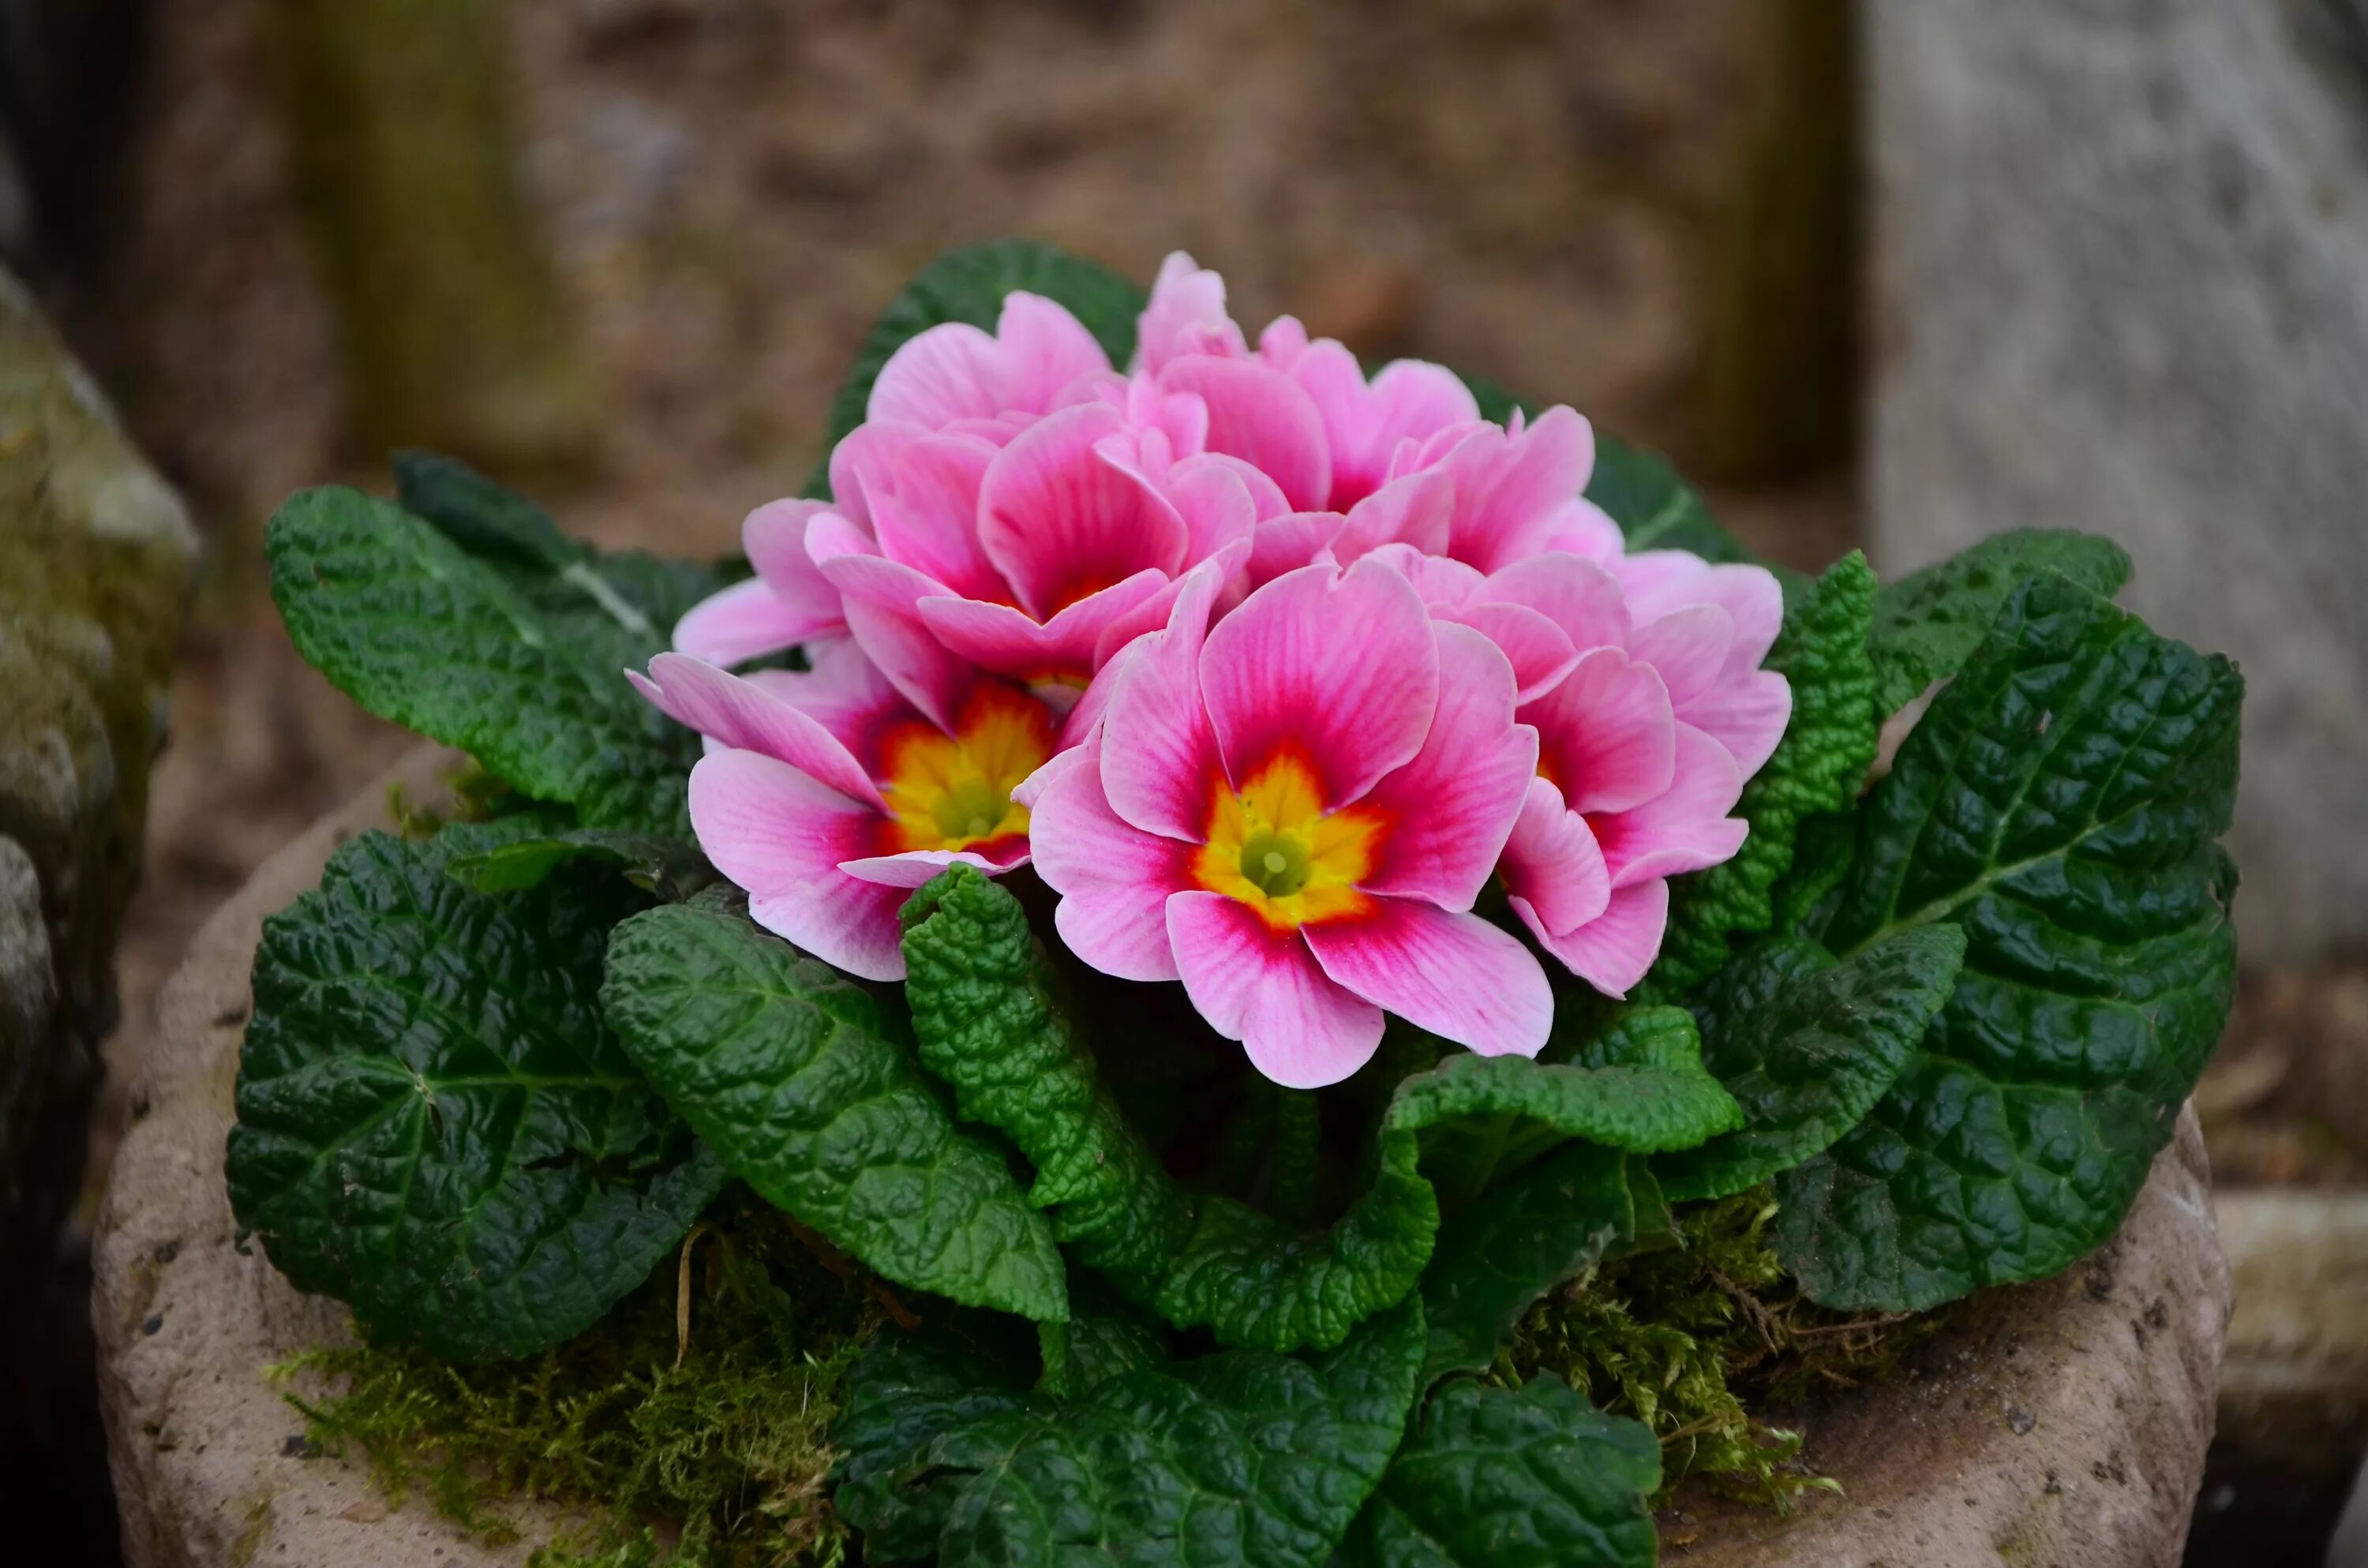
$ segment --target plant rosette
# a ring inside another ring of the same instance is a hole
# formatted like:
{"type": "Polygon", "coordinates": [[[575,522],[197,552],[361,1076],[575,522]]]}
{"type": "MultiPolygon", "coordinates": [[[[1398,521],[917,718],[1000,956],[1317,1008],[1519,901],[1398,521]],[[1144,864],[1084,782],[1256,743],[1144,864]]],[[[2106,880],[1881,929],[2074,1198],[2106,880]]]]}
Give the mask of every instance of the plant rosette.
{"type": "MultiPolygon", "coordinates": [[[[1698,1457],[1655,1392],[1565,1349],[1597,1330],[1679,1344],[1748,1437],[1725,1463],[1778,1499],[1803,1483],[1789,1436],[1746,1423],[1724,1382],[1717,1324],[1883,1322],[2066,1269],[2118,1230],[2227,1016],[2239,676],[2112,606],[2129,562],[2106,541],[2026,529],[1886,585],[1854,553],[1815,578],[1755,563],[1664,462],[1434,364],[1364,366],[1286,317],[1249,339],[1213,274],[1172,256],[1151,290],[1044,247],[1005,243],[949,255],[879,318],[841,394],[814,492],[748,517],[743,563],[595,554],[529,503],[442,459],[400,457],[395,500],[324,488],[290,499],[268,532],[274,594],[299,650],[356,700],[475,759],[469,820],[355,838],[262,935],[227,1159],[235,1217],[295,1286],[345,1301],[372,1346],[472,1377],[697,1296],[692,1246],[767,1216],[875,1307],[833,1320],[836,1410],[800,1551],[880,1562],[1634,1565],[1656,1558],[1655,1497],[1698,1457]],[[1655,1307],[1654,1272],[1714,1278],[1737,1300],[1655,1307]],[[1930,696],[1887,769],[1875,766],[1884,721],[1930,696]]],[[[759,1292],[789,1357],[825,1309],[780,1281],[759,1292]]]]}

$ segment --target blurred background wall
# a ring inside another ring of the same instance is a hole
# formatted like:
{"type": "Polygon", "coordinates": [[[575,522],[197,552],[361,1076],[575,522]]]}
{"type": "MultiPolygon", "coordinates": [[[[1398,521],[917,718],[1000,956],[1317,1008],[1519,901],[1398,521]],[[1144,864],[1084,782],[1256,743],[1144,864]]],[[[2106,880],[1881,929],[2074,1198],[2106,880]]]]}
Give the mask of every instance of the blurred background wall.
{"type": "MultiPolygon", "coordinates": [[[[146,881],[123,926],[116,1062],[142,1050],[148,1002],[197,922],[297,828],[378,772],[405,745],[300,665],[262,592],[261,520],[291,488],[333,478],[381,484],[390,444],[452,449],[532,489],[587,537],[691,554],[728,551],[746,509],[795,489],[814,462],[831,391],[872,312],[946,245],[1011,232],[1042,237],[1145,277],[1176,246],[1224,271],[1245,322],[1288,311],[1368,355],[1414,354],[1474,369],[1673,454],[1757,549],[1815,568],[1861,540],[1897,570],[1997,528],[2044,523],[2115,532],[2138,556],[2137,602],[2175,632],[2242,653],[2252,676],[2243,835],[2248,971],[2234,1042],[2203,1095],[2223,1178],[2294,1193],[2368,1184],[2368,833],[2351,820],[2363,767],[2362,564],[2368,537],[2368,0],[0,0],[0,253],[33,287],[156,466],[188,499],[206,543],[148,812],[146,881]]],[[[2318,1419],[2318,1470],[2285,1493],[2234,1470],[2214,1517],[2240,1524],[2279,1508],[2323,1540],[2333,1493],[2368,1432],[2368,1353],[2320,1346],[2317,1385],[2363,1396],[2318,1419]]],[[[90,1181],[129,1108],[101,1096],[90,1181]]],[[[51,1434],[51,1475],[72,1472],[73,1433],[51,1434]]]]}

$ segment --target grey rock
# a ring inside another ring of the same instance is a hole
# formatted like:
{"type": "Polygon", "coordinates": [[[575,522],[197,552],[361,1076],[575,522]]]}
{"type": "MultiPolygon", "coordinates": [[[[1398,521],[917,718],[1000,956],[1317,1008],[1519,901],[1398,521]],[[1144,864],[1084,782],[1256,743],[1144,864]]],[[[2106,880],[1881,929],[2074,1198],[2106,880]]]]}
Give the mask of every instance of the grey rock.
{"type": "MultiPolygon", "coordinates": [[[[2201,1138],[2189,1113],[2113,1243],[2059,1279],[1976,1296],[1926,1349],[1915,1379],[1844,1394],[1811,1413],[1811,1458],[1847,1487],[1845,1497],[1810,1499],[1790,1518],[1689,1497],[1700,1532],[1683,1560],[1692,1568],[1970,1567],[1997,1568],[2002,1546],[2062,1568],[2169,1568],[2176,1562],[2207,1438],[2228,1300],[2228,1277],[2214,1236],[2201,1138]]],[[[131,1568],[226,1568],[250,1562],[302,1562],[320,1568],[473,1568],[519,1562],[551,1515],[520,1509],[525,1542],[498,1550],[467,1539],[415,1498],[391,1513],[372,1497],[366,1473],[333,1458],[305,1458],[267,1368],[310,1346],[347,1342],[350,1318],[337,1303],[296,1294],[259,1252],[237,1246],[222,1177],[238,1049],[251,1004],[249,970],[262,919],[313,883],[336,843],[383,820],[390,782],[418,801],[457,757],[427,750],[272,859],[202,930],[162,998],[156,1044],[133,1089],[147,1110],[120,1149],[101,1212],[95,1252],[101,1390],[131,1568]]]]}
{"type": "Polygon", "coordinates": [[[2368,930],[2368,835],[2359,831],[2359,780],[2368,777],[2368,23],[2353,0],[1872,0],[1865,12],[1873,165],[1873,388],[1867,478],[1877,564],[1887,573],[1916,567],[2011,526],[2072,526],[2119,539],[2137,561],[2131,603],[2165,632],[2240,658],[2248,673],[2243,788],[2230,845],[2246,880],[2236,915],[2250,957],[2304,959],[2368,930]]]}

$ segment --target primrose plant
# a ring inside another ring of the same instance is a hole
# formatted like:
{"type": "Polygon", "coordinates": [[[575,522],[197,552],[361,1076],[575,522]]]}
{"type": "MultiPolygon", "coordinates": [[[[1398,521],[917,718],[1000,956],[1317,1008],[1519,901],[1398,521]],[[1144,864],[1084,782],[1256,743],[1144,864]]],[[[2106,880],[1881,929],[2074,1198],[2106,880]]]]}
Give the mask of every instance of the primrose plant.
{"type": "Polygon", "coordinates": [[[1660,1444],[1556,1379],[1488,1376],[1533,1305],[1628,1254],[1682,1246],[1703,1202],[1765,1189],[1782,1267],[1822,1306],[1910,1312],[2064,1268],[2116,1230],[2226,1020],[2234,961],[2225,829],[2236,784],[2239,676],[2112,607],[2127,558],[2083,535],[2020,530],[1884,587],[1855,553],[1814,578],[1753,562],[1663,462],[1433,364],[1364,366],[1286,317],[1249,339],[1213,273],[1171,256],[1150,290],[1048,248],[1008,243],[953,253],[916,278],[865,340],[812,492],[746,518],[744,567],[592,552],[529,504],[443,459],[401,457],[395,502],[334,488],[294,496],[270,525],[274,591],[299,649],[362,704],[474,757],[478,810],[428,835],[359,837],[264,932],[229,1159],[235,1210],[295,1285],[344,1298],[370,1338],[469,1362],[543,1352],[596,1324],[670,1257],[734,1181],[901,1295],[835,1420],[836,1507],[872,1561],[1027,1564],[1088,1555],[1267,1565],[1650,1563],[1660,1444]],[[1885,770],[1877,730],[1934,693],[1885,770]]]}

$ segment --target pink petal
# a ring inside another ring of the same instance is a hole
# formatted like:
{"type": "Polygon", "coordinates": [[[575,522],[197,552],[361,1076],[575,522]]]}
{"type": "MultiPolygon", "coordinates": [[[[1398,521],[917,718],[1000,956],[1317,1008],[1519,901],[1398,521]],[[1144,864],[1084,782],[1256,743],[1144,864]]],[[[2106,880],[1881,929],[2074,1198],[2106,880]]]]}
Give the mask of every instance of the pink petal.
{"type": "Polygon", "coordinates": [[[1771,754],[1789,723],[1793,707],[1792,693],[1785,676],[1771,671],[1755,669],[1725,676],[1715,687],[1691,699],[1679,711],[1679,718],[1710,734],[1729,751],[1746,780],[1755,775],[1771,754]]]}
{"type": "Polygon", "coordinates": [[[749,751],[713,752],[693,767],[689,785],[689,812],[701,849],[723,875],[750,893],[750,918],[829,964],[867,980],[899,980],[905,972],[897,911],[905,897],[902,891],[856,880],[837,870],[837,863],[863,853],[881,817],[783,763],[749,751]]]}
{"type": "Polygon", "coordinates": [[[1067,682],[1082,687],[1096,669],[1096,650],[1107,628],[1163,590],[1168,580],[1158,571],[1146,570],[1071,604],[1042,625],[1012,607],[951,597],[924,597],[916,607],[922,622],[949,651],[989,670],[1029,683],[1067,682]]]}
{"type": "Polygon", "coordinates": [[[1594,443],[1588,424],[1567,406],[1556,405],[1522,430],[1492,436],[1485,426],[1480,436],[1461,441],[1447,462],[1456,474],[1457,492],[1453,543],[1449,553],[1489,572],[1508,564],[1524,552],[1523,528],[1581,495],[1593,467],[1594,443]]]}
{"type": "Polygon", "coordinates": [[[951,865],[967,864],[992,877],[1029,860],[1027,838],[1015,835],[1007,852],[997,858],[971,850],[951,851],[944,850],[905,851],[889,855],[856,858],[841,862],[838,869],[849,876],[882,886],[908,890],[923,886],[951,865]]]}
{"type": "Polygon", "coordinates": [[[1668,790],[1676,768],[1676,722],[1669,699],[1656,671],[1616,648],[1597,648],[1583,654],[1571,673],[1542,698],[1520,708],[1518,717],[1539,731],[1542,770],[1554,778],[1572,810],[1590,813],[1631,809],[1668,790]]]}
{"type": "Polygon", "coordinates": [[[1171,359],[1184,354],[1226,354],[1240,358],[1247,353],[1246,339],[1226,312],[1224,283],[1216,272],[1201,268],[1190,255],[1179,251],[1165,257],[1144,310],[1138,318],[1137,369],[1156,373],[1171,359]]]}
{"type": "Polygon", "coordinates": [[[1655,574],[1648,586],[1629,591],[1629,600],[1637,620],[1645,622],[1690,604],[1715,605],[1726,612],[1735,628],[1725,667],[1730,674],[1759,666],[1782,628],[1783,614],[1782,589],[1772,574],[1761,567],[1738,563],[1709,564],[1680,551],[1654,551],[1628,558],[1625,570],[1633,574],[1656,555],[1679,555],[1696,569],[1666,574],[1655,574]]]}
{"type": "Polygon", "coordinates": [[[1735,633],[1735,625],[1723,608],[1697,603],[1636,626],[1628,643],[1632,656],[1656,668],[1674,702],[1682,703],[1712,688],[1725,670],[1735,633]]]}
{"type": "Polygon", "coordinates": [[[947,649],[926,626],[917,607],[922,598],[949,597],[943,585],[916,570],[864,551],[868,541],[836,517],[825,514],[809,530],[808,547],[822,573],[842,592],[849,633],[867,657],[895,689],[939,728],[951,729],[977,677],[975,667],[947,649]]]}
{"type": "Polygon", "coordinates": [[[1038,876],[1063,897],[1055,912],[1055,926],[1070,951],[1099,971],[1133,981],[1165,981],[1178,978],[1164,914],[1168,894],[1190,887],[1191,846],[1133,828],[1110,810],[1092,753],[1080,748],[1077,761],[1061,767],[1030,803],[1030,837],[1038,876]]]}
{"type": "Polygon", "coordinates": [[[1706,733],[1681,722],[1677,725],[1674,777],[1668,790],[1631,810],[1589,816],[1617,889],[1717,864],[1734,856],[1748,831],[1744,820],[1726,816],[1739,798],[1743,779],[1733,756],[1706,733]]]}
{"type": "Polygon", "coordinates": [[[1394,543],[1408,545],[1427,556],[1442,557],[1448,555],[1456,499],[1455,474],[1446,468],[1427,469],[1389,482],[1356,503],[1349,511],[1338,551],[1343,561],[1351,560],[1372,549],[1394,543]]]}
{"type": "Polygon", "coordinates": [[[1194,583],[1214,602],[1236,582],[1250,557],[1251,540],[1242,540],[1229,544],[1106,624],[1096,642],[1092,668],[1099,674],[1119,652],[1137,639],[1163,629],[1170,619],[1178,597],[1194,583]]]}
{"type": "Polygon", "coordinates": [[[1294,512],[1257,524],[1248,565],[1249,583],[1254,589],[1288,572],[1320,562],[1330,564],[1329,545],[1345,520],[1337,514],[1323,512],[1294,512]]]}
{"type": "Polygon", "coordinates": [[[1193,354],[1168,361],[1159,373],[1163,390],[1198,393],[1208,404],[1208,449],[1246,460],[1272,478],[1294,510],[1323,509],[1330,490],[1330,462],[1321,416],[1305,392],[1285,376],[1254,361],[1193,354]]]}
{"type": "Polygon", "coordinates": [[[960,418],[993,418],[1008,408],[1003,350],[994,336],[966,323],[943,323],[920,332],[898,347],[881,369],[867,403],[867,421],[904,421],[935,431],[960,418]]]}
{"type": "Polygon", "coordinates": [[[1176,967],[1194,1006],[1218,1034],[1242,1041],[1252,1064],[1268,1078],[1289,1088],[1316,1088],[1342,1081],[1369,1061],[1381,1040],[1384,1022],[1382,1011],[1327,977],[1297,931],[1276,931],[1245,904],[1215,892],[1186,891],[1169,896],[1164,914],[1176,967]]]}
{"type": "Polygon", "coordinates": [[[1455,608],[1433,608],[1435,619],[1473,628],[1486,636],[1511,662],[1518,686],[1517,700],[1526,702],[1541,695],[1570,673],[1581,654],[1571,640],[1551,619],[1535,610],[1513,604],[1487,603],[1455,608]]]}
{"type": "Polygon", "coordinates": [[[1238,460],[1216,454],[1204,454],[1178,461],[1167,475],[1162,491],[1184,521],[1187,532],[1186,565],[1195,564],[1233,545],[1250,541],[1258,521],[1258,506],[1242,475],[1246,469],[1238,460]]]}
{"type": "Polygon", "coordinates": [[[1426,554],[1406,543],[1383,544],[1370,552],[1370,558],[1383,562],[1406,578],[1434,614],[1476,603],[1484,597],[1485,578],[1475,568],[1443,556],[1426,554]]]}
{"type": "Polygon", "coordinates": [[[1284,750],[1303,756],[1317,775],[1327,812],[1360,798],[1385,774],[1413,760],[1430,727],[1440,691],[1438,653],[1429,615],[1406,580],[1380,562],[1363,562],[1340,572],[1318,565],[1289,574],[1256,591],[1211,631],[1200,660],[1200,687],[1228,776],[1237,786],[1284,750]]]}
{"type": "Polygon", "coordinates": [[[808,645],[808,671],[758,670],[741,677],[815,721],[854,757],[868,778],[876,778],[884,770],[880,740],[888,727],[919,718],[918,713],[871,663],[852,638],[838,638],[808,645]]]}
{"type": "Polygon", "coordinates": [[[818,572],[805,549],[805,538],[812,519],[832,509],[827,504],[802,499],[775,501],[753,510],[744,521],[742,530],[743,549],[756,573],[781,599],[806,614],[815,630],[807,636],[826,635],[840,629],[839,595],[818,572]]]}
{"type": "Polygon", "coordinates": [[[939,435],[909,443],[897,456],[889,471],[890,487],[873,489],[870,496],[874,533],[882,556],[917,570],[963,597],[992,601],[1007,600],[1010,590],[980,544],[976,527],[981,483],[998,449],[973,437],[939,435]]]}
{"type": "Polygon", "coordinates": [[[1005,354],[1006,409],[1039,414],[1050,411],[1068,390],[1082,378],[1110,373],[1111,368],[1106,354],[1088,330],[1064,307],[1048,298],[1017,290],[1004,297],[996,335],[1005,354]]]}
{"type": "Polygon", "coordinates": [[[1132,642],[1121,662],[1114,663],[1099,753],[1100,784],[1115,814],[1140,830],[1197,844],[1203,841],[1213,789],[1223,778],[1215,739],[1199,683],[1205,632],[1218,587],[1214,574],[1190,574],[1164,631],[1132,642]]]}
{"type": "Polygon", "coordinates": [[[753,578],[724,588],[693,607],[676,625],[670,637],[673,648],[701,660],[726,666],[791,647],[810,637],[844,628],[844,617],[835,607],[829,621],[821,623],[779,596],[764,580],[753,578]]]}
{"type": "Polygon", "coordinates": [[[1601,850],[1585,817],[1568,809],[1559,790],[1547,779],[1532,778],[1504,854],[1503,871],[1515,905],[1534,911],[1523,916],[1540,932],[1565,932],[1602,915],[1611,893],[1610,876],[1601,850]]]}
{"type": "Polygon", "coordinates": [[[1082,597],[1151,568],[1171,576],[1183,569],[1189,537],[1183,519],[1140,477],[1114,465],[1093,450],[1097,442],[1119,430],[1120,415],[1106,404],[1091,403],[1058,411],[1040,421],[996,455],[986,472],[980,494],[979,542],[1031,614],[1043,619],[1082,597]]]}
{"type": "Polygon", "coordinates": [[[1582,651],[1596,647],[1627,647],[1632,631],[1631,612],[1617,579],[1598,563],[1569,553],[1552,553],[1523,559],[1489,575],[1484,593],[1488,600],[1522,606],[1545,615],[1582,651]]]}
{"type": "Polygon", "coordinates": [[[1657,957],[1666,930],[1669,897],[1667,881],[1656,880],[1615,891],[1603,915],[1563,935],[1551,935],[1542,929],[1524,900],[1513,899],[1513,906],[1546,950],[1573,972],[1610,997],[1622,998],[1643,979],[1657,957]]]}
{"type": "Polygon", "coordinates": [[[1252,499],[1254,522],[1260,523],[1284,516],[1292,511],[1290,503],[1273,479],[1253,464],[1227,453],[1205,452],[1201,455],[1211,462],[1224,465],[1242,480],[1252,499]]]}
{"type": "Polygon", "coordinates": [[[1444,623],[1436,626],[1440,683],[1435,715],[1414,761],[1383,778],[1362,801],[1391,819],[1372,869],[1360,885],[1372,892],[1417,896],[1451,910],[1469,910],[1495,867],[1536,771],[1537,738],[1532,729],[1514,722],[1515,689],[1512,667],[1487,637],[1465,626],[1444,623]]]}
{"type": "Polygon", "coordinates": [[[1302,933],[1326,974],[1359,996],[1479,1054],[1535,1056],[1545,1042],[1553,1017],[1553,996],[1541,965],[1518,939],[1474,915],[1446,911],[1415,899],[1376,898],[1366,915],[1308,925],[1302,933]]]}
{"type": "Polygon", "coordinates": [[[648,677],[629,670],[626,677],[646,699],[674,719],[724,747],[755,752],[785,762],[838,793],[884,811],[887,804],[855,756],[825,726],[757,684],[733,676],[715,666],[678,653],[661,653],[652,660],[648,677]]]}

